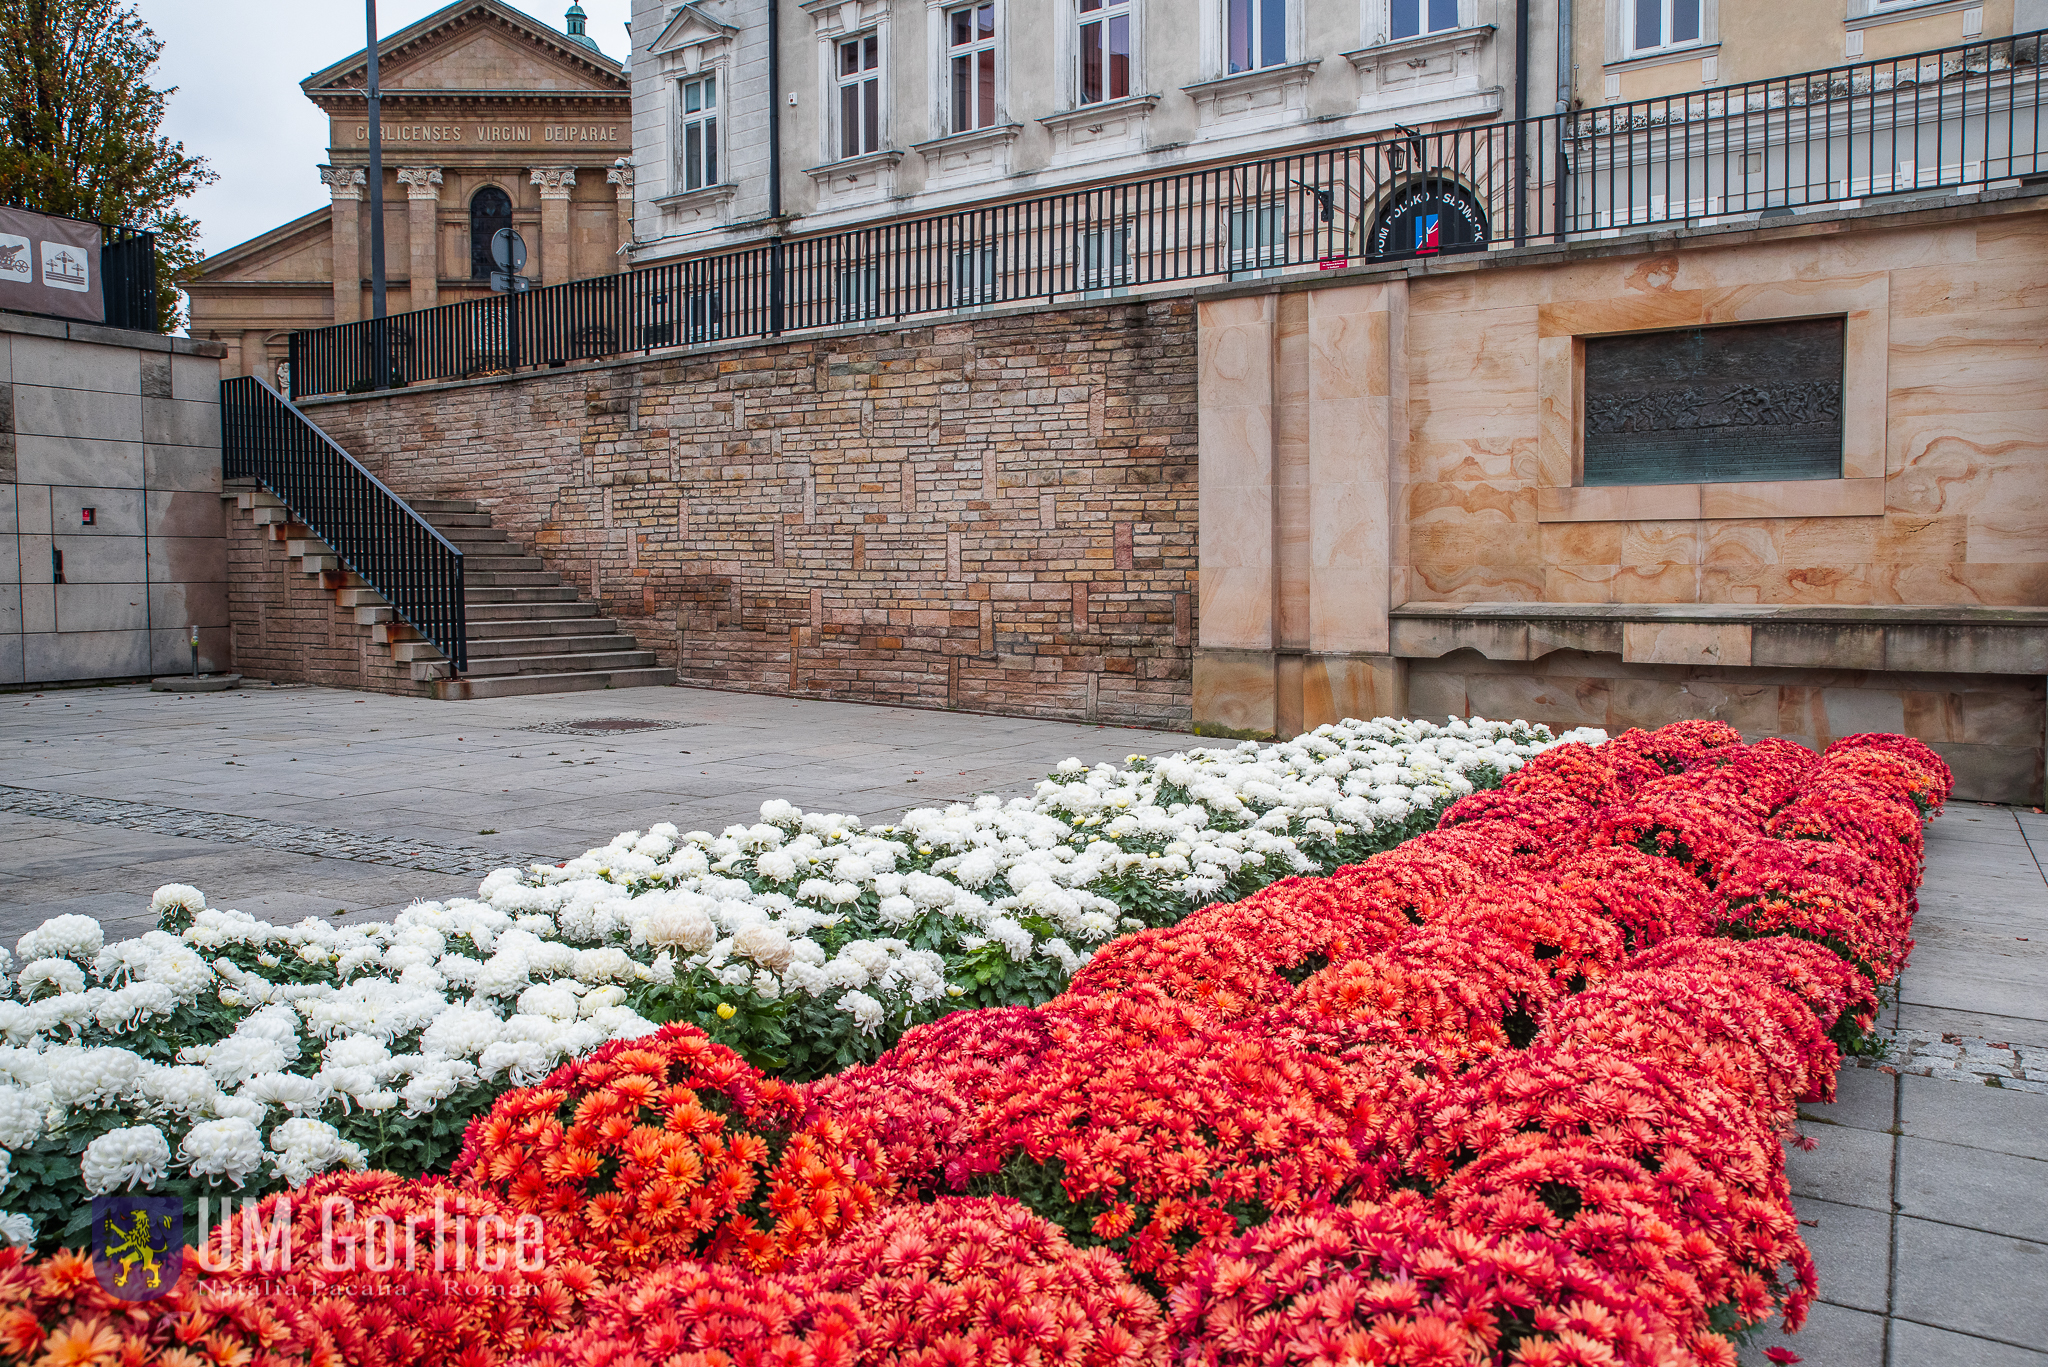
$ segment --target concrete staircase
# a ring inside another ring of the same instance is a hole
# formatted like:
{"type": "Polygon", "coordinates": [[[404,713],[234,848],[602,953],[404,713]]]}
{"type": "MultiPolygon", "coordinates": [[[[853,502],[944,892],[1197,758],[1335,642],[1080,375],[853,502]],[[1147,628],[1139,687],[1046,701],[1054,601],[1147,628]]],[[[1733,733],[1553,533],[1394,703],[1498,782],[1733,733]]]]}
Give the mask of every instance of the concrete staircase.
{"type": "Polygon", "coordinates": [[[259,488],[238,493],[238,502],[274,540],[284,541],[303,571],[333,589],[337,607],[353,612],[354,622],[371,626],[372,642],[388,646],[394,662],[409,665],[412,678],[444,699],[470,699],[674,684],[674,671],[656,666],[656,657],[544,564],[492,524],[491,515],[472,500],[409,499],[410,506],[463,552],[468,670],[458,679],[440,650],[403,621],[375,589],[344,567],[330,548],[300,524],[274,496],[259,488]]]}

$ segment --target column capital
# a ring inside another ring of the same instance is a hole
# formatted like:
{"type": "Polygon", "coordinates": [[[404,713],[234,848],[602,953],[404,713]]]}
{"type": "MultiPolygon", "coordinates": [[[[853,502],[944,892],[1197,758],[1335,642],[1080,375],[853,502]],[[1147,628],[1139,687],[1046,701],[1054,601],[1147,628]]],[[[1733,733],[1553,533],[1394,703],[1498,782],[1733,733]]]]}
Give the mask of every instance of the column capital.
{"type": "Polygon", "coordinates": [[[607,171],[607,182],[620,188],[617,192],[621,198],[629,196],[634,184],[634,169],[631,165],[619,166],[615,165],[607,171]]]}
{"type": "Polygon", "coordinates": [[[399,169],[396,174],[399,183],[408,187],[409,200],[438,200],[444,175],[439,167],[412,167],[399,169]]]}
{"type": "Polygon", "coordinates": [[[532,184],[540,187],[541,199],[546,200],[554,199],[565,200],[571,198],[571,192],[576,183],[576,171],[571,168],[531,168],[530,179],[532,184]]]}
{"type": "Polygon", "coordinates": [[[366,173],[363,168],[320,165],[318,169],[323,183],[328,187],[333,200],[359,200],[362,196],[360,187],[366,184],[366,173]]]}

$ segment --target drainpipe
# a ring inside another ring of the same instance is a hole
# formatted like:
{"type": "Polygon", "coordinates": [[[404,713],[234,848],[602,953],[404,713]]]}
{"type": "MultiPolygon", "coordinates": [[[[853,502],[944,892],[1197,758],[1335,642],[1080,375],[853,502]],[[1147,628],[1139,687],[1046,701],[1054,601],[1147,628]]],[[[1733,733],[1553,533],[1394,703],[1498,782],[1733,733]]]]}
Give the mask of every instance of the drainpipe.
{"type": "Polygon", "coordinates": [[[371,230],[372,336],[375,359],[373,365],[376,388],[388,387],[388,354],[383,323],[387,312],[380,114],[379,65],[376,0],[366,0],[366,20],[368,65],[366,90],[371,230]]]}
{"type": "MultiPolygon", "coordinates": [[[[1517,0],[1515,48],[1515,162],[1514,231],[1516,246],[1523,245],[1526,240],[1527,198],[1529,191],[1527,132],[1530,0],[1517,0]]],[[[1560,4],[1568,4],[1571,0],[1560,0],[1560,4]]]]}
{"type": "Polygon", "coordinates": [[[1569,111],[1572,97],[1572,41],[1574,0],[1558,0],[1557,83],[1556,112],[1562,114],[1569,111]]]}
{"type": "Polygon", "coordinates": [[[786,300],[784,272],[784,259],[780,115],[783,99],[779,74],[779,0],[767,0],[768,90],[770,105],[768,127],[769,187],[769,217],[771,221],[770,304],[769,330],[771,335],[780,335],[784,329],[786,300]]]}

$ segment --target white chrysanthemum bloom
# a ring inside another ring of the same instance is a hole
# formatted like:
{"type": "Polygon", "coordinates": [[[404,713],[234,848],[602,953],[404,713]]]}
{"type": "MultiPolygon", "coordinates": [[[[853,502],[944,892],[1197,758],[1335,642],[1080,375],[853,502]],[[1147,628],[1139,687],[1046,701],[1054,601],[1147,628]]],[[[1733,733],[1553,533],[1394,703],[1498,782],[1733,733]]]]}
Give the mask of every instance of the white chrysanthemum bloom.
{"type": "Polygon", "coordinates": [[[33,998],[35,993],[45,988],[50,988],[60,995],[83,993],[86,989],[86,981],[83,969],[69,959],[60,957],[38,957],[25,964],[17,978],[17,988],[25,998],[33,998]]]}
{"type": "Polygon", "coordinates": [[[884,1010],[880,1002],[863,992],[856,990],[844,992],[837,1004],[837,1009],[848,1012],[852,1016],[857,1027],[864,1033],[872,1034],[881,1025],[884,1015],[884,1010]]]}
{"type": "Polygon", "coordinates": [[[41,1091],[20,1087],[0,1087],[0,1149],[13,1150],[32,1144],[42,1131],[50,1105],[50,1098],[46,1090],[41,1091]]]}
{"type": "Polygon", "coordinates": [[[98,1001],[93,1010],[94,1020],[103,1028],[119,1034],[153,1017],[170,1015],[178,1003],[170,987],[154,982],[136,982],[107,994],[98,1001]]]}
{"type": "Polygon", "coordinates": [[[282,1072],[272,1072],[257,1075],[241,1086],[236,1095],[241,1098],[257,1101],[267,1106],[282,1106],[295,1115],[316,1113],[324,1107],[330,1095],[329,1085],[320,1079],[282,1072]]]}
{"type": "Polygon", "coordinates": [[[638,977],[638,964],[620,948],[612,947],[577,951],[570,973],[580,983],[591,984],[609,981],[635,981],[638,977]]]}
{"type": "Polygon", "coordinates": [[[984,849],[976,849],[961,857],[954,870],[954,876],[964,886],[977,889],[986,885],[1001,871],[1001,862],[996,854],[984,849]]]}
{"type": "Polygon", "coordinates": [[[303,1186],[311,1177],[338,1167],[361,1171],[366,1165],[366,1156],[358,1145],[342,1140],[334,1127],[318,1120],[295,1118],[280,1123],[270,1134],[270,1149],[279,1156],[272,1161],[272,1168],[294,1188],[303,1186]]]}
{"type": "Polygon", "coordinates": [[[444,1010],[423,1031],[420,1042],[421,1053],[454,1058],[475,1056],[503,1037],[504,1022],[496,1013],[480,1006],[455,1005],[444,1010]]]}
{"type": "Polygon", "coordinates": [[[577,1011],[578,1018],[585,1019],[591,1018],[599,1011],[623,1004],[627,994],[624,988],[615,984],[607,984],[590,989],[578,1002],[577,1011]]]}
{"type": "Polygon", "coordinates": [[[518,997],[517,1009],[521,1014],[544,1017],[560,1021],[572,1021],[577,1018],[579,999],[577,993],[568,986],[549,983],[530,987],[518,997]]]}
{"type": "Polygon", "coordinates": [[[1030,932],[1009,917],[997,916],[989,919],[983,928],[988,931],[991,938],[1001,945],[1012,960],[1022,963],[1031,957],[1033,949],[1033,938],[1030,932]]]}
{"type": "Polygon", "coordinates": [[[212,1178],[225,1178],[239,1188],[260,1168],[264,1160],[264,1145],[256,1125],[249,1119],[237,1116],[197,1124],[185,1135],[178,1153],[192,1175],[212,1178]]]}
{"type": "Polygon", "coordinates": [[[791,961],[796,949],[782,928],[766,922],[758,922],[739,928],[733,938],[733,953],[771,971],[781,972],[791,961]]]}
{"type": "Polygon", "coordinates": [[[1086,772],[1087,766],[1079,759],[1075,757],[1070,757],[1056,764],[1054,772],[1064,775],[1080,774],[1086,772]]]}
{"type": "Polygon", "coordinates": [[[36,1227],[32,1218],[26,1214],[13,1212],[0,1212],[0,1237],[4,1237],[8,1243],[17,1248],[26,1248],[34,1243],[36,1236],[36,1227]]]}
{"type": "Polygon", "coordinates": [[[877,916],[881,923],[892,928],[900,928],[910,925],[920,915],[918,905],[906,896],[898,895],[883,897],[878,903],[877,916]]]}
{"type": "Polygon", "coordinates": [[[78,1048],[65,1046],[47,1051],[50,1066],[47,1078],[54,1106],[63,1110],[94,1109],[116,1102],[131,1091],[143,1066],[143,1060],[131,1051],[119,1048],[78,1048]]]}
{"type": "Polygon", "coordinates": [[[189,885],[173,883],[161,886],[153,895],[150,910],[153,917],[161,918],[166,912],[178,907],[193,916],[206,909],[205,898],[200,889],[189,885]]]}
{"type": "Polygon", "coordinates": [[[152,1124],[111,1130],[90,1142],[83,1153],[80,1174],[88,1191],[97,1197],[120,1187],[131,1189],[138,1184],[151,1189],[166,1175],[171,1155],[168,1143],[162,1131],[152,1124]]]}
{"type": "Polygon", "coordinates": [[[105,945],[102,928],[96,920],[87,916],[71,914],[51,918],[23,936],[18,943],[16,955],[26,963],[47,958],[68,958],[81,963],[90,963],[105,945]]]}
{"type": "Polygon", "coordinates": [[[139,1071],[134,1089],[143,1099],[145,1113],[169,1113],[188,1119],[212,1118],[219,1113],[217,1107],[222,1097],[219,1089],[205,1068],[197,1066],[172,1066],[147,1064],[139,1071]]]}

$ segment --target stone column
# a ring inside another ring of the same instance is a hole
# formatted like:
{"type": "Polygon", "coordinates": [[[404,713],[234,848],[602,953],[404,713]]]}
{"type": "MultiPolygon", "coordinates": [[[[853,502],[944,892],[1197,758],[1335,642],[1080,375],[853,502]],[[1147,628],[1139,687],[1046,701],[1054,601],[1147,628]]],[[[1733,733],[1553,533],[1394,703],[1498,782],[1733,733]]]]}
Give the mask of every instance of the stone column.
{"type": "Polygon", "coordinates": [[[530,173],[531,183],[540,187],[541,207],[540,280],[543,285],[559,284],[571,278],[569,226],[570,199],[576,182],[576,172],[570,168],[533,168],[530,173]]]}
{"type": "Polygon", "coordinates": [[[622,270],[627,264],[625,248],[635,240],[634,227],[634,169],[629,165],[615,166],[608,170],[607,181],[615,187],[616,204],[615,235],[615,248],[618,252],[617,267],[622,270]]]}
{"type": "Polygon", "coordinates": [[[438,249],[438,206],[443,174],[439,167],[400,168],[396,180],[408,188],[409,210],[408,223],[410,294],[410,307],[415,310],[434,307],[438,301],[439,254],[438,249]]]}
{"type": "Polygon", "coordinates": [[[361,315],[362,260],[360,238],[360,206],[366,174],[363,168],[323,165],[318,168],[331,196],[333,323],[357,322],[361,315]]]}

